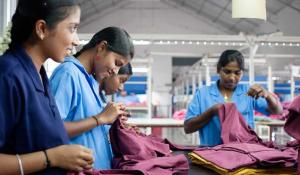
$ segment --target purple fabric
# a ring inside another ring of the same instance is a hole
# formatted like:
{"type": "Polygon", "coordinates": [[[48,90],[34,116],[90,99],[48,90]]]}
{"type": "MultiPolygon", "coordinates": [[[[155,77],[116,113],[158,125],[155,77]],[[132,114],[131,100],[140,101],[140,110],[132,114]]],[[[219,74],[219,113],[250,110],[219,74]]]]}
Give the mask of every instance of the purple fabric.
{"type": "Polygon", "coordinates": [[[142,134],[137,133],[134,129],[129,128],[129,129],[122,125],[119,120],[116,120],[111,127],[110,132],[110,137],[112,148],[114,153],[113,168],[119,169],[132,170],[138,170],[142,171],[145,175],[155,175],[162,174],[166,175],[179,174],[187,174],[189,167],[187,159],[184,155],[180,155],[172,156],[169,144],[164,144],[162,139],[156,138],[142,134]]]}
{"type": "Polygon", "coordinates": [[[234,103],[225,103],[227,104],[221,106],[219,109],[219,116],[221,124],[221,137],[224,144],[233,142],[246,143],[261,143],[262,141],[252,129],[246,123],[243,117],[237,109],[234,103]]]}
{"type": "MultiPolygon", "coordinates": [[[[300,95],[299,95],[295,97],[295,98],[292,102],[289,107],[289,112],[286,117],[287,119],[284,128],[287,133],[298,141],[298,147],[299,149],[300,135],[300,95]]],[[[298,155],[298,164],[297,173],[300,174],[300,150],[298,149],[299,150],[298,155]]]]}
{"type": "Polygon", "coordinates": [[[280,167],[285,168],[294,166],[296,161],[293,154],[288,151],[281,151],[276,149],[270,148],[264,146],[259,144],[243,143],[229,143],[220,145],[210,148],[209,147],[205,148],[199,148],[193,152],[199,155],[206,160],[215,164],[229,171],[233,171],[239,168],[247,166],[256,167],[280,167]]]}
{"type": "Polygon", "coordinates": [[[68,175],[142,175],[144,174],[140,171],[134,170],[88,170],[90,171],[85,171],[77,173],[75,172],[70,172],[66,174],[68,175]]]}
{"type": "Polygon", "coordinates": [[[229,143],[235,142],[242,143],[255,143],[264,145],[268,147],[275,147],[274,143],[272,142],[263,142],[258,136],[252,128],[246,123],[244,118],[240,112],[237,109],[236,105],[233,103],[226,103],[220,107],[218,112],[221,124],[221,138],[224,144],[229,143]]]}
{"type": "Polygon", "coordinates": [[[224,168],[230,171],[243,167],[247,166],[260,167],[281,167],[286,168],[295,166],[296,160],[297,150],[290,148],[286,148],[282,150],[277,149],[273,148],[274,144],[271,142],[263,142],[257,135],[246,123],[243,117],[236,108],[235,104],[231,103],[226,103],[219,108],[219,114],[221,125],[221,137],[224,144],[220,145],[210,148],[201,148],[194,151],[195,153],[199,155],[206,160],[214,163],[219,166],[224,168]]]}
{"type": "Polygon", "coordinates": [[[149,136],[148,137],[161,143],[164,143],[169,145],[169,146],[172,151],[192,151],[196,149],[197,148],[199,147],[193,146],[184,146],[175,144],[171,142],[167,139],[164,139],[154,136],[151,135],[149,136]]]}
{"type": "Polygon", "coordinates": [[[289,113],[287,115],[287,120],[284,127],[285,131],[291,136],[300,141],[300,95],[298,95],[293,101],[290,105],[289,109],[289,113]]]}

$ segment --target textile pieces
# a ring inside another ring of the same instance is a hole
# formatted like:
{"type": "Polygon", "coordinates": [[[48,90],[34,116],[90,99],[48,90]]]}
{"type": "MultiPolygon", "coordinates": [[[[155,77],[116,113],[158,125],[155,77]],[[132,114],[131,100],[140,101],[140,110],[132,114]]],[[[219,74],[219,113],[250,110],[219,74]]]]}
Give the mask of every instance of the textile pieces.
{"type": "Polygon", "coordinates": [[[183,154],[181,155],[172,156],[169,144],[162,143],[162,139],[156,138],[139,133],[138,133],[132,128],[127,128],[118,120],[116,120],[111,127],[110,131],[110,135],[112,147],[115,156],[113,162],[113,168],[117,169],[134,170],[138,170],[142,171],[146,175],[158,175],[187,174],[189,169],[188,162],[186,158],[183,154]]]}

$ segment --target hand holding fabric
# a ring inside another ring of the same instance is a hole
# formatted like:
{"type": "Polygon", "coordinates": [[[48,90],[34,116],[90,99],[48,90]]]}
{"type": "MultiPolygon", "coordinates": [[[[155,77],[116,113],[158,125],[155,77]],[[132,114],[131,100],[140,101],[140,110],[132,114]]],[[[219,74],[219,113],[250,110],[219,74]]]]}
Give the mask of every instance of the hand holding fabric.
{"type": "Polygon", "coordinates": [[[258,99],[260,97],[266,98],[271,94],[266,90],[262,87],[262,86],[258,84],[255,84],[251,86],[247,93],[247,95],[248,95],[256,99],[258,99]]]}
{"type": "Polygon", "coordinates": [[[90,169],[93,167],[94,157],[93,159],[93,154],[91,150],[83,146],[79,145],[63,145],[61,146],[55,147],[47,150],[48,156],[52,167],[60,167],[60,168],[78,172],[81,171],[90,169]]]}
{"type": "Polygon", "coordinates": [[[118,117],[123,116],[127,116],[129,115],[128,112],[125,111],[126,108],[124,104],[120,103],[108,103],[102,112],[95,117],[97,117],[101,124],[110,124],[114,122],[118,117]]]}

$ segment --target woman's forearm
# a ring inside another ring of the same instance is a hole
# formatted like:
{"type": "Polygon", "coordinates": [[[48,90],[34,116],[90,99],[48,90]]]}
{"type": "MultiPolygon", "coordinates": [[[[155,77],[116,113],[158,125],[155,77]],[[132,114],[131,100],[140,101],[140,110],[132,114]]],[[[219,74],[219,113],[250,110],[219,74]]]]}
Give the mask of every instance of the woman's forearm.
{"type": "Polygon", "coordinates": [[[271,114],[281,114],[282,112],[282,107],[280,103],[273,95],[269,93],[269,94],[266,99],[266,100],[268,104],[268,109],[271,114]]]}
{"type": "Polygon", "coordinates": [[[46,158],[43,152],[39,151],[40,152],[37,152],[26,154],[19,155],[21,165],[19,165],[19,162],[16,155],[0,154],[0,175],[21,175],[20,166],[24,167],[23,168],[24,174],[28,174],[40,171],[46,168],[46,158]]]}
{"type": "Polygon", "coordinates": [[[67,131],[69,137],[72,138],[90,130],[96,127],[98,123],[97,123],[96,119],[92,117],[88,117],[88,118],[82,120],[69,122],[70,121],[66,122],[65,120],[64,125],[67,131]]]}
{"type": "Polygon", "coordinates": [[[200,129],[206,125],[211,119],[215,114],[213,110],[211,109],[208,110],[201,114],[184,122],[184,129],[186,134],[192,133],[200,129]]]}

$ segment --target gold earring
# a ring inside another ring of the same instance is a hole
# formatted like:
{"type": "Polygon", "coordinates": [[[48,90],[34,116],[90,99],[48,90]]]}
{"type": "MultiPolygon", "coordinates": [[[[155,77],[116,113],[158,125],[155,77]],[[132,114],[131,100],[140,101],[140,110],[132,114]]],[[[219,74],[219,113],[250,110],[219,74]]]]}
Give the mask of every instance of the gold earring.
{"type": "Polygon", "coordinates": [[[44,39],[44,35],[40,34],[42,35],[39,35],[39,37],[42,41],[44,39]]]}

